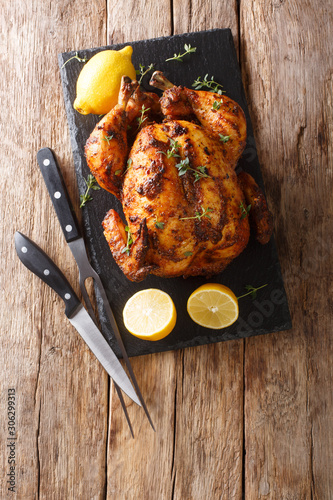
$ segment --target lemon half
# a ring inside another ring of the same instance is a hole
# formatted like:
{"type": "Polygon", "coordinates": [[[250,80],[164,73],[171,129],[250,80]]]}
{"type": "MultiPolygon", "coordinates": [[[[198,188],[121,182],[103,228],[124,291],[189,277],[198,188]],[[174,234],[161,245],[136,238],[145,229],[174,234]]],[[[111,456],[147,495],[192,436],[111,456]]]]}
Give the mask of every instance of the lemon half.
{"type": "Polygon", "coordinates": [[[214,329],[221,329],[231,325],[237,320],[239,314],[238,301],[233,292],[227,287],[223,285],[214,283],[209,283],[201,286],[192,293],[189,298],[187,304],[187,310],[192,320],[203,327],[214,329]]]}
{"type": "Polygon", "coordinates": [[[118,51],[112,50],[102,51],[96,54],[85,64],[80,73],[78,78],[76,87],[77,95],[73,105],[76,110],[82,114],[106,114],[117,104],[121,81],[122,76],[127,76],[132,79],[136,79],[136,72],[131,60],[133,50],[131,46],[127,46],[118,51]]]}
{"type": "Polygon", "coordinates": [[[167,293],[157,289],[147,289],[135,293],[126,303],[123,312],[124,325],[131,334],[142,339],[154,341],[159,340],[169,335],[175,326],[177,316],[175,306],[171,298],[167,293]]]}

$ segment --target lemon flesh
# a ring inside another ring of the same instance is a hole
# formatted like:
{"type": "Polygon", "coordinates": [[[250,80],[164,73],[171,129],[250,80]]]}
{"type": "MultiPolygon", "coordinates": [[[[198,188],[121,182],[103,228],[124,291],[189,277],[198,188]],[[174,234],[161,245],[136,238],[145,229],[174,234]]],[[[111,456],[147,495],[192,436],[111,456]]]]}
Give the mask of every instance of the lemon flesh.
{"type": "Polygon", "coordinates": [[[233,292],[227,287],[223,285],[214,283],[210,283],[201,286],[192,293],[188,300],[187,306],[187,310],[192,320],[203,327],[214,329],[221,329],[231,325],[237,320],[239,314],[238,301],[233,292]]]}
{"type": "Polygon", "coordinates": [[[152,341],[160,340],[170,334],[175,326],[177,316],[175,306],[170,296],[166,293],[158,289],[147,289],[138,292],[131,297],[126,303],[123,312],[123,317],[125,326],[130,333],[139,338],[152,341]]]}
{"type": "Polygon", "coordinates": [[[77,95],[73,105],[76,110],[82,114],[106,114],[117,104],[121,81],[122,76],[127,76],[132,79],[136,79],[136,72],[131,60],[133,50],[131,46],[127,46],[118,51],[112,50],[102,51],[93,56],[83,67],[78,77],[76,89],[77,95]]]}

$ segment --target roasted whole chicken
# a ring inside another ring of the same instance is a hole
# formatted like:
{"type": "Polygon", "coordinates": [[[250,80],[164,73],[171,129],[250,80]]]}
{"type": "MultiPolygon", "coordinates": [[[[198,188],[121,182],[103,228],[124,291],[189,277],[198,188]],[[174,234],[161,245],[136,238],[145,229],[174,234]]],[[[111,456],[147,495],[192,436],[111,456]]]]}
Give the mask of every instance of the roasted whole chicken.
{"type": "Polygon", "coordinates": [[[241,107],[228,97],[206,91],[197,91],[174,86],[159,72],[155,72],[149,84],[164,91],[160,100],[156,94],[142,92],[136,82],[123,78],[118,104],[99,122],[86,143],[85,153],[88,165],[99,184],[121,200],[126,224],[113,208],[107,213],[103,223],[104,233],[115,260],[126,276],[133,281],[141,281],[149,274],[165,277],[211,276],[220,272],[243,251],[249,240],[251,222],[259,242],[263,244],[268,242],[272,233],[272,219],[263,193],[249,174],[242,172],[237,176],[234,170],[246,144],[246,120],[241,107]]]}

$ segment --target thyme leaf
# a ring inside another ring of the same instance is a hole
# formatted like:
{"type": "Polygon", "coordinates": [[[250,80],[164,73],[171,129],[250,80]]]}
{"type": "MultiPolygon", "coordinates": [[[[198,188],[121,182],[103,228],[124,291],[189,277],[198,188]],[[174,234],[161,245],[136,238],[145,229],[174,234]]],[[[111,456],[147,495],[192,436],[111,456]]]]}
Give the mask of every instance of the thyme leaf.
{"type": "Polygon", "coordinates": [[[251,285],[246,285],[245,288],[247,291],[248,292],[236,298],[239,300],[239,299],[244,297],[250,295],[253,300],[255,299],[257,295],[257,291],[267,286],[269,284],[265,284],[261,286],[256,288],[251,285]]]}
{"type": "Polygon", "coordinates": [[[139,70],[136,70],[136,74],[139,76],[140,74],[140,77],[138,81],[139,85],[141,85],[143,78],[148,72],[154,70],[154,64],[150,64],[147,68],[143,65],[141,64],[139,64],[139,70]]]}
{"type": "Polygon", "coordinates": [[[211,219],[211,216],[207,214],[210,212],[214,212],[213,211],[209,206],[206,210],[203,206],[201,206],[202,212],[203,213],[201,213],[197,211],[195,212],[195,216],[191,217],[188,217],[180,218],[180,220],[197,219],[200,221],[203,217],[208,217],[206,218],[211,219]]]}
{"type": "Polygon", "coordinates": [[[179,176],[183,176],[187,171],[192,171],[194,175],[195,179],[194,183],[201,179],[202,178],[207,177],[212,177],[207,174],[207,170],[205,166],[199,166],[195,168],[190,167],[189,159],[187,156],[186,158],[176,165],[176,167],[178,170],[179,176]]]}
{"type": "Polygon", "coordinates": [[[113,138],[114,137],[113,134],[107,134],[101,139],[104,141],[108,143],[108,146],[110,142],[113,138]]]}
{"type": "Polygon", "coordinates": [[[183,57],[190,53],[192,53],[196,52],[196,47],[191,47],[190,43],[189,45],[185,44],[184,46],[185,52],[181,54],[180,51],[178,55],[175,52],[173,57],[166,59],[166,63],[168,61],[176,60],[175,61],[183,62],[183,57]]]}
{"type": "Polygon", "coordinates": [[[219,134],[219,138],[220,142],[225,143],[229,141],[230,137],[230,135],[228,136],[222,135],[224,134],[219,134]]]}
{"type": "Polygon", "coordinates": [[[133,162],[133,161],[130,157],[127,161],[127,167],[123,173],[124,176],[131,167],[133,162]]]}
{"type": "Polygon", "coordinates": [[[137,118],[138,124],[138,128],[143,124],[145,120],[147,120],[148,117],[146,116],[144,116],[146,112],[150,110],[150,108],[145,108],[145,107],[143,104],[140,112],[140,116],[137,118]]]}
{"type": "Polygon", "coordinates": [[[222,104],[222,100],[218,101],[216,99],[213,103],[212,109],[215,110],[219,110],[222,104]]]}
{"type": "Polygon", "coordinates": [[[251,209],[251,204],[250,204],[246,207],[245,208],[242,201],[240,205],[241,213],[241,220],[248,216],[249,213],[251,209]]]}
{"type": "Polygon", "coordinates": [[[84,180],[86,184],[87,188],[85,193],[80,195],[80,208],[84,207],[85,206],[87,202],[91,201],[93,199],[91,195],[89,193],[90,189],[95,190],[99,190],[100,188],[97,184],[96,180],[92,174],[89,174],[86,180],[85,178],[84,180]]]}
{"type": "Polygon", "coordinates": [[[84,58],[80,58],[78,55],[78,52],[76,52],[75,55],[70,58],[66,61],[64,63],[61,67],[62,70],[66,64],[70,61],[74,59],[76,59],[80,62],[82,63],[86,63],[88,59],[84,58]]]}
{"type": "Polygon", "coordinates": [[[127,243],[125,247],[123,248],[122,253],[127,253],[127,255],[130,255],[130,248],[133,243],[133,238],[130,230],[128,226],[125,226],[125,230],[127,233],[127,243]]]}
{"type": "Polygon", "coordinates": [[[200,76],[193,82],[192,87],[193,87],[197,90],[199,90],[203,88],[207,88],[210,91],[222,95],[223,92],[225,92],[222,88],[223,86],[217,82],[214,81],[214,77],[213,75],[209,81],[208,77],[207,73],[202,80],[202,77],[200,76]]]}
{"type": "Polygon", "coordinates": [[[167,156],[167,158],[176,157],[180,157],[180,155],[178,153],[179,147],[180,149],[180,145],[177,141],[170,138],[170,144],[171,148],[166,151],[168,152],[158,151],[158,152],[167,156]]]}

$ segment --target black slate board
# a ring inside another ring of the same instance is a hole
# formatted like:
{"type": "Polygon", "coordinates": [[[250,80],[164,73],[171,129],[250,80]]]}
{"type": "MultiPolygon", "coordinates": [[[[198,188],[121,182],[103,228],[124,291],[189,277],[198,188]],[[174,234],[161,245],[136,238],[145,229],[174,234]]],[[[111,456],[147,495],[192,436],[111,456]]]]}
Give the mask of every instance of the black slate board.
{"type": "MultiPolygon", "coordinates": [[[[239,300],[240,318],[231,326],[220,331],[205,329],[191,321],[186,309],[187,297],[207,279],[203,278],[184,278],[164,279],[152,276],[140,283],[132,283],[123,274],[114,261],[103,234],[101,223],[108,209],[114,208],[122,214],[121,205],[112,194],[102,190],[93,192],[93,200],[83,208],[84,233],[93,266],[99,274],[105,287],[129,356],[141,355],[269,333],[291,328],[291,321],[274,239],[264,246],[256,242],[253,236],[244,252],[221,274],[209,279],[210,282],[222,283],[232,289],[237,296],[244,294],[246,285],[260,286],[267,283],[266,287],[259,290],[255,301],[249,296],[239,300]],[[123,326],[122,311],[128,298],[138,291],[146,288],[159,288],[169,293],[176,305],[178,315],[176,327],[170,335],[161,341],[153,342],[138,339],[129,334],[123,326]]],[[[153,62],[155,68],[164,72],[167,78],[175,84],[190,87],[198,76],[214,76],[214,80],[222,84],[226,94],[239,103],[246,114],[248,130],[247,146],[241,160],[242,167],[253,176],[263,189],[263,184],[251,124],[232,36],[229,29],[207,31],[133,42],[79,51],[79,56],[88,59],[101,50],[110,49],[118,50],[129,44],[133,47],[132,63],[138,69],[140,64],[147,66],[153,62]],[[197,52],[187,55],[183,63],[164,60],[183,51],[185,43],[197,48],[197,52]]],[[[84,145],[99,118],[93,115],[83,116],[74,110],[72,105],[75,99],[77,78],[82,68],[81,63],[74,59],[61,69],[62,85],[80,194],[86,190],[84,179],[89,173],[84,156],[84,145]]],[[[119,357],[120,352],[112,337],[100,298],[97,297],[102,330],[119,357]]],[[[75,52],[59,54],[60,69],[75,52]]],[[[148,74],[143,82],[144,88],[155,91],[148,84],[149,78],[148,74]]]]}

